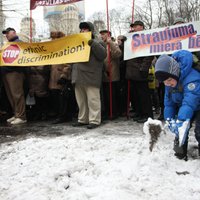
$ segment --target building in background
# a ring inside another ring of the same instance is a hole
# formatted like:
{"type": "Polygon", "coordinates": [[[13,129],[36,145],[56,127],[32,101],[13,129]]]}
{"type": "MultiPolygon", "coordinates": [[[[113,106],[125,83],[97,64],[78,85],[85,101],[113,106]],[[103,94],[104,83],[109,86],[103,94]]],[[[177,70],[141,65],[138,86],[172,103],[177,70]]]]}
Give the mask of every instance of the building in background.
{"type": "Polygon", "coordinates": [[[5,39],[2,33],[2,32],[5,28],[5,17],[3,13],[2,13],[0,17],[0,47],[3,46],[4,42],[4,38],[5,39]]]}
{"type": "MultiPolygon", "coordinates": [[[[30,40],[30,19],[32,18],[28,17],[24,17],[24,19],[23,17],[20,23],[20,31],[18,35],[19,35],[20,39],[21,40],[25,42],[29,42],[30,40]]],[[[35,37],[36,35],[36,25],[34,19],[32,19],[32,41],[36,41],[35,37]]]]}
{"type": "Polygon", "coordinates": [[[105,30],[106,28],[105,22],[102,20],[96,20],[94,21],[94,25],[95,33],[98,35],[100,31],[101,30],[105,30]]]}
{"type": "Polygon", "coordinates": [[[79,32],[79,25],[80,21],[83,21],[85,17],[85,10],[84,1],[80,1],[72,4],[68,4],[56,6],[52,6],[44,7],[44,18],[48,23],[49,27],[49,31],[61,31],[65,33],[67,35],[74,34],[79,32]]]}
{"type": "Polygon", "coordinates": [[[4,42],[4,38],[2,33],[1,35],[2,32],[5,28],[5,17],[3,11],[3,6],[2,2],[4,1],[0,0],[0,48],[3,44],[4,42]]]}

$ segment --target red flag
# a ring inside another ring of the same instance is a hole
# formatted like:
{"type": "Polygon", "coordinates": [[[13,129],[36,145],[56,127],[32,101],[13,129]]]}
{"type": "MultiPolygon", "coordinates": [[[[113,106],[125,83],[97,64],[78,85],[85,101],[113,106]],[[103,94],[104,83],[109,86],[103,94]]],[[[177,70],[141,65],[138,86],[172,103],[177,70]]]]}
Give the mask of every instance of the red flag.
{"type": "Polygon", "coordinates": [[[30,10],[32,10],[36,8],[38,6],[52,6],[66,4],[74,3],[80,1],[84,1],[82,0],[30,0],[30,10]]]}

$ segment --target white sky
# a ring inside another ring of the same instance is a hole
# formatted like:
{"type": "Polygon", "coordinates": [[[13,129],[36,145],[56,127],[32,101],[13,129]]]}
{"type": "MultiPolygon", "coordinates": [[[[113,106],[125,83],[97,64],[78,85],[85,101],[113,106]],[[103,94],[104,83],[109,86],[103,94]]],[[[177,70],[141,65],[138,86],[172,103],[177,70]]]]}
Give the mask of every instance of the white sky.
{"type": "MultiPolygon", "coordinates": [[[[3,8],[6,9],[16,9],[17,12],[6,12],[4,13],[8,16],[6,19],[6,27],[13,27],[18,31],[19,31],[21,18],[26,17],[24,16],[29,16],[29,0],[23,0],[16,4],[16,0],[4,0],[3,2],[6,4],[15,4],[15,6],[3,8]]],[[[85,0],[85,17],[86,21],[94,12],[102,11],[106,11],[106,0],[85,0]]],[[[45,27],[47,27],[47,26],[43,19],[43,8],[41,7],[37,7],[33,12],[33,17],[36,23],[37,31],[38,32],[45,32],[45,27]]],[[[133,1],[131,0],[108,0],[108,5],[109,9],[111,9],[119,7],[128,7],[130,11],[132,6],[133,1]]]]}

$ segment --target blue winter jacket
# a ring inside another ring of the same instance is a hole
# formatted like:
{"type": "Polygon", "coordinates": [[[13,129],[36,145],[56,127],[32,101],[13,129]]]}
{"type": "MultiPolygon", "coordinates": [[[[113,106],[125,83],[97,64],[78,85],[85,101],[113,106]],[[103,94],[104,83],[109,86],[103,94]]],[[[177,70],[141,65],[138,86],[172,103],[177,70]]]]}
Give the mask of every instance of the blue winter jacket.
{"type": "Polygon", "coordinates": [[[182,120],[190,119],[192,118],[195,111],[200,110],[200,72],[199,72],[192,68],[193,61],[193,57],[191,52],[184,50],[183,49],[172,54],[172,57],[179,63],[181,72],[177,86],[174,88],[166,86],[165,89],[165,95],[164,106],[165,104],[164,115],[165,119],[170,118],[175,118],[177,114],[177,119],[182,120]]]}

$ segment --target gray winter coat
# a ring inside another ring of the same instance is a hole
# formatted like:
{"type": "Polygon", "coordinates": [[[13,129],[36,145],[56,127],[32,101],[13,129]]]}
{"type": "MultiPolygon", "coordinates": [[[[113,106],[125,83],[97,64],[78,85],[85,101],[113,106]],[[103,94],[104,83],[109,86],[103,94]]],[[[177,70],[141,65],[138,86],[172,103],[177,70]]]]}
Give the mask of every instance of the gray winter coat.
{"type": "Polygon", "coordinates": [[[100,87],[102,80],[102,74],[104,59],[107,57],[106,48],[103,42],[100,42],[96,40],[93,40],[91,47],[90,57],[88,62],[84,62],[78,63],[73,64],[72,69],[72,84],[77,84],[92,86],[99,88],[101,88],[100,87]]]}

